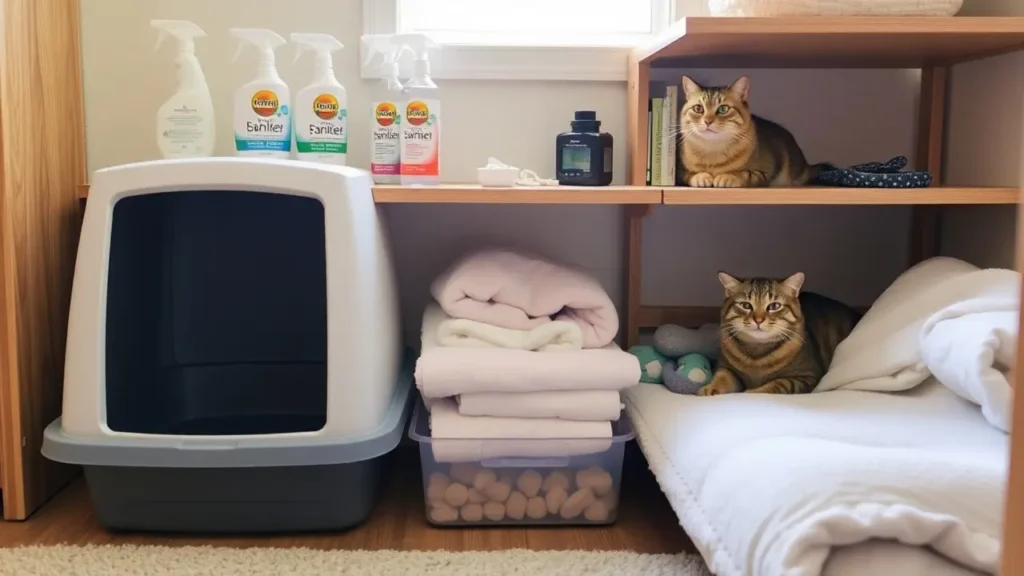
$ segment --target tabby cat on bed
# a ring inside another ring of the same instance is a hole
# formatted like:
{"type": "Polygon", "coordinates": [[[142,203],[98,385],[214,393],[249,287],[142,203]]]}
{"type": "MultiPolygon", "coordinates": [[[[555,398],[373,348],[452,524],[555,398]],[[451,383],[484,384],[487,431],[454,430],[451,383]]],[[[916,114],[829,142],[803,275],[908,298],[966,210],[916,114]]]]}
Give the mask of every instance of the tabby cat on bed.
{"type": "Polygon", "coordinates": [[[805,274],[797,273],[781,280],[763,278],[739,279],[721,271],[719,278],[725,289],[725,298],[721,313],[720,343],[721,349],[718,366],[710,383],[697,392],[702,396],[742,392],[788,394],[808,393],[814,389],[828,368],[838,344],[850,334],[860,317],[858,312],[835,300],[810,292],[801,292],[805,274]]]}
{"type": "Polygon", "coordinates": [[[681,185],[696,187],[729,187],[794,186],[805,185],[816,178],[817,167],[808,165],[804,155],[792,134],[780,125],[752,114],[748,105],[749,78],[741,77],[728,87],[703,87],[685,75],[682,79],[684,103],[679,114],[679,124],[682,137],[680,148],[681,185]]]}

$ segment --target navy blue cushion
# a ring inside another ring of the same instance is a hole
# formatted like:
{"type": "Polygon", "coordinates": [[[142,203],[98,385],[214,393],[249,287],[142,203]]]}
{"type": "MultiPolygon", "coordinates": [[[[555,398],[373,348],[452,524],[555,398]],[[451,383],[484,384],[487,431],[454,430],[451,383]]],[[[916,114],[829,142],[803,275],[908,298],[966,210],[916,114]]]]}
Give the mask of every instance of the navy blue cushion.
{"type": "Polygon", "coordinates": [[[902,171],[907,163],[907,157],[899,156],[882,163],[875,162],[855,165],[848,168],[840,168],[830,164],[823,164],[820,169],[817,182],[821,185],[843,187],[905,188],[930,187],[932,177],[927,171],[902,171]]]}

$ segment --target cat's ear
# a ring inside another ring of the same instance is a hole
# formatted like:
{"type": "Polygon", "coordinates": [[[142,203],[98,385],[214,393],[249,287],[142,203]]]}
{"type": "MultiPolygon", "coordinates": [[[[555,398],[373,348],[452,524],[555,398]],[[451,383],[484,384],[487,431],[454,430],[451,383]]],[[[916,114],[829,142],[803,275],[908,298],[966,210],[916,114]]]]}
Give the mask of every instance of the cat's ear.
{"type": "Polygon", "coordinates": [[[740,280],[729,274],[724,272],[719,272],[718,277],[721,283],[725,289],[727,293],[730,293],[740,286],[740,280]]]}
{"type": "Polygon", "coordinates": [[[741,101],[746,102],[748,97],[750,81],[747,76],[742,76],[730,85],[728,89],[730,93],[741,101]]]}
{"type": "Polygon", "coordinates": [[[794,296],[799,294],[805,280],[805,276],[802,272],[798,272],[793,274],[782,281],[781,285],[793,292],[794,296]]]}
{"type": "Polygon", "coordinates": [[[684,95],[688,99],[698,94],[702,89],[702,87],[688,76],[683,76],[681,82],[684,95]]]}

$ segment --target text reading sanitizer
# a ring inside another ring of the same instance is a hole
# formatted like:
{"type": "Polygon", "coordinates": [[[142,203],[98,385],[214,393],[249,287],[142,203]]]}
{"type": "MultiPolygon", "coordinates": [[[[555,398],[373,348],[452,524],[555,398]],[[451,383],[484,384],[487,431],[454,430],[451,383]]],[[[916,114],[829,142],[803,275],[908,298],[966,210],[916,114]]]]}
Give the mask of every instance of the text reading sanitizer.
{"type": "Polygon", "coordinates": [[[289,158],[291,148],[291,138],[290,92],[287,85],[279,76],[275,66],[274,50],[285,43],[284,38],[268,29],[254,29],[232,28],[230,33],[243,41],[235,58],[247,43],[260,51],[256,78],[242,86],[236,93],[234,104],[235,155],[289,158]]]}

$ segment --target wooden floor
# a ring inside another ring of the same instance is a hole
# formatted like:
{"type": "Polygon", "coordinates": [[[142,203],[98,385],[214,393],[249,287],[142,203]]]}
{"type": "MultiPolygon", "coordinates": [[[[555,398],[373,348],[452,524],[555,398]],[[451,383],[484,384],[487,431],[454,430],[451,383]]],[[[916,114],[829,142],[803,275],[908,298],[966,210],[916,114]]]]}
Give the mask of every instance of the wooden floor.
{"type": "Polygon", "coordinates": [[[441,529],[430,526],[425,519],[417,448],[402,446],[396,451],[392,474],[381,495],[377,508],[363,526],[343,533],[240,537],[112,533],[99,526],[93,516],[84,482],[79,478],[27,521],[18,523],[0,523],[0,547],[36,544],[135,544],[295,547],[301,546],[326,549],[386,549],[419,550],[443,549],[451,551],[494,550],[521,548],[540,550],[627,550],[646,553],[674,553],[694,550],[634,444],[627,451],[619,519],[610,527],[523,528],[441,529]]]}

